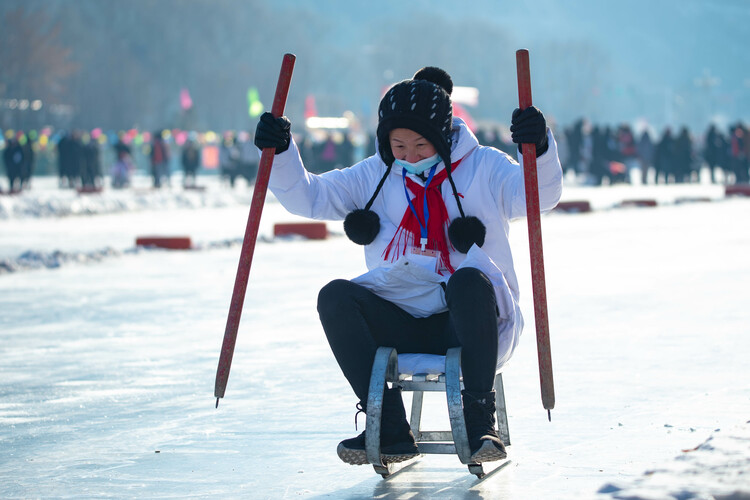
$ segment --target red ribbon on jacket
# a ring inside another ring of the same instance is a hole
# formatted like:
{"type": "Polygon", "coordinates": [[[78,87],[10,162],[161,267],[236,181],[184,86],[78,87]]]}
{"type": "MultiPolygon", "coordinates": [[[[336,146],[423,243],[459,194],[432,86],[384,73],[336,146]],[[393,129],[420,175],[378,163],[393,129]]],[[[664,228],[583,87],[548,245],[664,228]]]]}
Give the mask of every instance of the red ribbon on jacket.
{"type": "MultiPolygon", "coordinates": [[[[421,237],[420,221],[424,221],[424,198],[427,197],[427,205],[429,216],[427,223],[428,241],[426,248],[439,251],[442,267],[447,268],[451,274],[456,270],[451,266],[449,251],[453,248],[446,237],[449,220],[447,209],[440,188],[441,184],[447,177],[447,168],[442,170],[434,176],[427,189],[405,176],[405,180],[408,188],[415,196],[412,200],[414,211],[407,205],[406,209],[398,228],[391,241],[384,251],[384,259],[392,262],[400,255],[405,255],[408,247],[417,245],[421,237]]],[[[460,164],[461,160],[452,164],[452,172],[460,164]]]]}

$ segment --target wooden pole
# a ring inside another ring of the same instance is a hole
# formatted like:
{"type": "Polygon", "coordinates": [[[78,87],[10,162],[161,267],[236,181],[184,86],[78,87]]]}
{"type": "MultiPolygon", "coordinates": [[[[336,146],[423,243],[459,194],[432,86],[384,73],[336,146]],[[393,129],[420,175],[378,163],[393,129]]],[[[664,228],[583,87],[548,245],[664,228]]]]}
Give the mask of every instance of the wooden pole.
{"type": "MultiPolygon", "coordinates": [[[[243,307],[249,274],[272,165],[275,153],[275,148],[264,148],[262,152],[256,179],[237,272],[216,375],[215,386],[216,408],[220,399],[224,396],[234,351],[238,329],[243,307]]],[[[276,118],[283,115],[287,98],[296,57],[292,54],[284,54],[271,112],[276,118]]]]}
{"type": "MultiPolygon", "coordinates": [[[[542,400],[544,408],[548,410],[548,418],[552,419],[550,411],[555,405],[554,385],[552,367],[547,309],[546,290],[538,186],[536,159],[536,145],[524,143],[522,147],[530,254],[535,319],[540,380],[542,400]]],[[[520,49],[516,53],[519,99],[519,106],[522,110],[532,105],[528,50],[520,49]]]]}

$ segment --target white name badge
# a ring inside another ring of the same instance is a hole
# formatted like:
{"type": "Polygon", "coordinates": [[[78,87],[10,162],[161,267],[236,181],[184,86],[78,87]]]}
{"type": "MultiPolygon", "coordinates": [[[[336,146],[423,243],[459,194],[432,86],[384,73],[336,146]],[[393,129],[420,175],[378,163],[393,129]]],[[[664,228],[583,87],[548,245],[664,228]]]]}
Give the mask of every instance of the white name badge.
{"type": "Polygon", "coordinates": [[[431,272],[438,272],[440,259],[440,251],[429,249],[423,249],[419,247],[410,247],[410,261],[431,272]]]}

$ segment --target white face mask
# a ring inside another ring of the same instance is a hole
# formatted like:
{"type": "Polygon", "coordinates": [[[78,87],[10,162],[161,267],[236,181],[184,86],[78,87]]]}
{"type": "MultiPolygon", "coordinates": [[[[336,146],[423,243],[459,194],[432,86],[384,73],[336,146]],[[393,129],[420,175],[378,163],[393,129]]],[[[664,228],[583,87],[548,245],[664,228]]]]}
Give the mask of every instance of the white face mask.
{"type": "Polygon", "coordinates": [[[408,172],[412,174],[420,174],[425,171],[429,169],[434,165],[440,161],[439,155],[436,154],[428,158],[423,159],[415,163],[411,163],[404,160],[395,159],[395,162],[398,166],[404,169],[408,172]]]}

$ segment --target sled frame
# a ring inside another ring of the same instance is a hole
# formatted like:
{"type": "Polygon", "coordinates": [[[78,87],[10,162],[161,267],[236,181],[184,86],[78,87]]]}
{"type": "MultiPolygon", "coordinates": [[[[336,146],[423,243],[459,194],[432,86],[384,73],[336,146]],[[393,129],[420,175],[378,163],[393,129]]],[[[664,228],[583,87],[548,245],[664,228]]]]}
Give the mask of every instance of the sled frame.
{"type": "MultiPolygon", "coordinates": [[[[449,349],[445,357],[445,369],[444,373],[424,374],[400,374],[398,370],[398,356],[396,350],[390,347],[379,347],[376,353],[372,368],[367,406],[367,417],[366,450],[368,463],[372,464],[375,472],[386,478],[396,471],[396,466],[408,465],[411,461],[400,464],[383,463],[380,453],[380,441],[383,394],[388,382],[393,387],[399,387],[406,392],[412,392],[412,401],[409,423],[419,449],[420,454],[456,454],[461,462],[468,466],[469,472],[481,478],[486,475],[482,464],[472,462],[463,412],[461,392],[463,385],[461,374],[461,347],[449,349]],[[447,401],[451,431],[422,430],[421,426],[424,392],[445,392],[447,401]]],[[[506,447],[510,446],[510,440],[502,374],[498,372],[495,378],[494,388],[496,393],[496,418],[498,435],[506,447]]]]}

